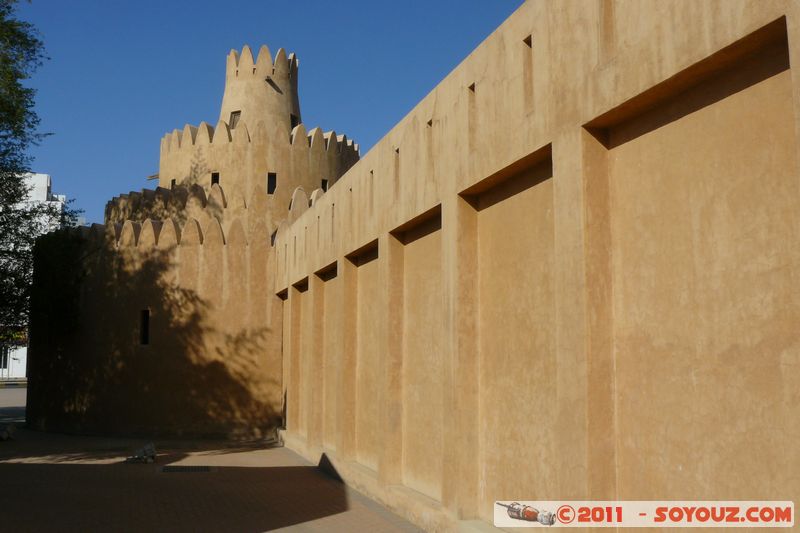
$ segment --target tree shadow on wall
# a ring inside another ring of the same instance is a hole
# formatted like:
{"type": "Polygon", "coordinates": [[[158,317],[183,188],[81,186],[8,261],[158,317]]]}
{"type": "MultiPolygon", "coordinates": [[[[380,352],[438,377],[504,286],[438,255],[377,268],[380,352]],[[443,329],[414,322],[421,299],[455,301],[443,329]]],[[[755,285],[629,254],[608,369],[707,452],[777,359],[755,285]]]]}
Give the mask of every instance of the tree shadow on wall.
{"type": "Polygon", "coordinates": [[[253,438],[270,438],[280,423],[280,368],[268,368],[265,362],[269,329],[246,327],[246,320],[219,320],[224,311],[192,286],[190,276],[177,285],[175,273],[176,249],[117,247],[112,234],[89,236],[75,232],[60,232],[45,236],[37,243],[31,315],[27,422],[30,428],[52,431],[103,434],[253,438]]]}

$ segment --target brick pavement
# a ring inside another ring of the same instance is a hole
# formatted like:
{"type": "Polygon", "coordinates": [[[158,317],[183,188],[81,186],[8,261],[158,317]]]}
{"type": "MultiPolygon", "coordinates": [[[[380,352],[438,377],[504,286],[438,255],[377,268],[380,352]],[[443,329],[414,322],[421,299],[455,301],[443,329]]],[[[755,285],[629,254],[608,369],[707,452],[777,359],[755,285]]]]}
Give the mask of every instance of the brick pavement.
{"type": "MultiPolygon", "coordinates": [[[[123,463],[124,458],[145,441],[138,439],[116,439],[48,434],[19,429],[14,441],[0,442],[0,531],[148,531],[251,532],[273,530],[319,532],[337,531],[404,532],[420,530],[383,507],[323,473],[312,464],[285,448],[264,449],[262,444],[230,444],[205,441],[156,442],[159,452],[158,461],[152,465],[123,463]],[[208,472],[162,472],[164,465],[211,466],[208,472]]],[[[19,414],[8,403],[16,403],[0,390],[0,418],[19,414]]]]}

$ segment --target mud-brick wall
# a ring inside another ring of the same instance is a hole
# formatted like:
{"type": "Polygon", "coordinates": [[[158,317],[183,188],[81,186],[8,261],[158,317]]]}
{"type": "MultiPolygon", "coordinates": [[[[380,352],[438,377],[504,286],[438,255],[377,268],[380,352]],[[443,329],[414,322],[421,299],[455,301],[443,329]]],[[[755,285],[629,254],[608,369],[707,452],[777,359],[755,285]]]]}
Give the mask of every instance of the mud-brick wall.
{"type": "Polygon", "coordinates": [[[95,226],[89,230],[45,237],[37,244],[36,279],[32,318],[28,422],[34,427],[47,430],[110,434],[269,436],[279,423],[281,404],[281,301],[268,290],[267,271],[272,258],[268,236],[262,224],[248,232],[238,218],[231,221],[226,233],[214,217],[203,226],[194,218],[189,218],[182,227],[174,221],[127,222],[120,228],[95,226]]]}
{"type": "Polygon", "coordinates": [[[623,1],[526,2],[329,191],[277,235],[274,292],[283,298],[284,387],[287,399],[287,445],[316,461],[324,453],[343,478],[429,530],[449,530],[472,520],[492,521],[495,500],[616,499],[797,500],[800,496],[800,431],[796,423],[800,415],[800,164],[797,133],[800,122],[800,6],[784,1],[675,2],[623,1]]]}

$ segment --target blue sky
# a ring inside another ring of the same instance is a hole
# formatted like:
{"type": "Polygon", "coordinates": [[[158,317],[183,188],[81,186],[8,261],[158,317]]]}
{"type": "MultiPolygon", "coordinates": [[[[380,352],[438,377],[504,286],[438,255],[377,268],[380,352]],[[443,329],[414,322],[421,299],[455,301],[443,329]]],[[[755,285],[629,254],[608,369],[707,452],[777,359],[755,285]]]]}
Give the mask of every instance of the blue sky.
{"type": "Polygon", "coordinates": [[[351,1],[204,1],[35,0],[19,4],[18,15],[38,26],[50,58],[28,84],[37,89],[37,111],[42,119],[41,130],[54,134],[33,150],[35,170],[53,175],[54,191],[76,199],[88,222],[101,222],[105,202],[116,194],[147,187],[146,176],[157,172],[160,136],[187,123],[216,122],[224,86],[225,58],[230,49],[249,44],[254,50],[266,43],[274,55],[280,47],[297,54],[300,61],[299,87],[304,124],[346,134],[361,145],[362,155],[523,2],[519,0],[351,1]]]}

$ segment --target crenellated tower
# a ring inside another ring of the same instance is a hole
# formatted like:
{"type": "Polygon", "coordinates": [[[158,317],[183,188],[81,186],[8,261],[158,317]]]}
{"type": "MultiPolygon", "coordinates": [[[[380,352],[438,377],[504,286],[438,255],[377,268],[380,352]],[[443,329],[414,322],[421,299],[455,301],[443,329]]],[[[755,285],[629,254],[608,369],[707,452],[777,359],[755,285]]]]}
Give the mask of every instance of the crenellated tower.
{"type": "Polygon", "coordinates": [[[227,58],[226,79],[219,120],[227,123],[232,130],[241,121],[254,125],[262,120],[269,124],[282,124],[288,131],[301,123],[301,118],[298,91],[298,60],[294,54],[287,55],[283,48],[279,49],[273,61],[270,51],[266,46],[262,46],[255,61],[249,47],[245,45],[240,55],[236,50],[231,50],[227,58]]]}
{"type": "Polygon", "coordinates": [[[283,397],[281,387],[282,301],[269,289],[275,276],[275,247],[279,227],[298,219],[359,159],[358,146],[341,134],[306,128],[301,121],[297,85],[298,60],[280,49],[274,59],[264,45],[255,61],[248,46],[228,54],[225,89],[216,126],[204,122],[174,130],[161,138],[158,187],[117,195],[106,204],[105,223],[75,232],[74,265],[80,264],[83,299],[80,309],[64,312],[78,314],[85,325],[101,319],[109,324],[105,338],[75,330],[72,347],[99,368],[116,368],[107,377],[108,388],[78,414],[56,407],[59,415],[49,417],[50,406],[77,403],[67,400],[33,407],[48,416],[38,419],[38,427],[64,427],[133,432],[182,432],[263,437],[274,432],[279,423],[283,397]],[[141,388],[139,380],[129,381],[126,372],[137,375],[137,363],[147,367],[159,360],[158,384],[141,388]],[[139,398],[120,410],[114,410],[116,397],[139,398]],[[172,393],[187,386],[204,392],[200,395],[172,393]],[[115,387],[125,382],[125,391],[115,387]]]}
{"type": "MultiPolygon", "coordinates": [[[[256,60],[246,44],[240,53],[232,49],[227,58],[225,87],[217,126],[202,122],[198,126],[188,125],[165,135],[161,140],[157,195],[144,191],[114,198],[108,204],[106,222],[121,224],[127,219],[142,221],[148,218],[162,218],[166,212],[170,217],[184,218],[182,201],[193,189],[201,188],[204,194],[192,193],[195,198],[211,198],[215,184],[224,191],[225,205],[238,206],[237,210],[254,206],[264,206],[257,214],[248,209],[248,218],[256,217],[266,223],[266,229],[272,233],[279,223],[289,217],[288,209],[297,188],[308,198],[318,189],[323,193],[359,159],[358,146],[345,136],[315,128],[308,130],[301,120],[298,92],[298,59],[280,48],[274,58],[266,46],[261,46],[256,60]],[[154,210],[148,207],[153,199],[164,198],[169,209],[154,210]]],[[[226,230],[232,213],[228,208],[216,210],[218,220],[226,230]]]]}

